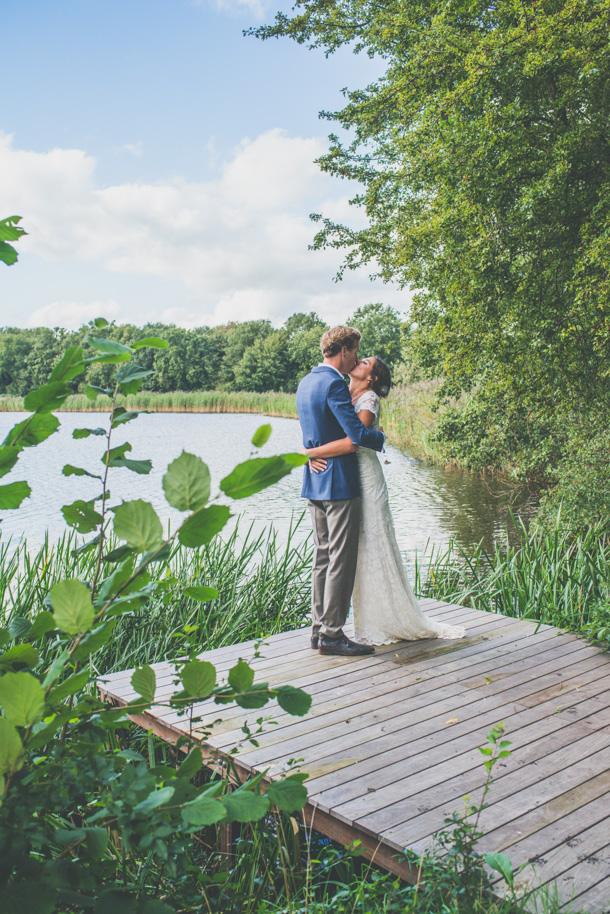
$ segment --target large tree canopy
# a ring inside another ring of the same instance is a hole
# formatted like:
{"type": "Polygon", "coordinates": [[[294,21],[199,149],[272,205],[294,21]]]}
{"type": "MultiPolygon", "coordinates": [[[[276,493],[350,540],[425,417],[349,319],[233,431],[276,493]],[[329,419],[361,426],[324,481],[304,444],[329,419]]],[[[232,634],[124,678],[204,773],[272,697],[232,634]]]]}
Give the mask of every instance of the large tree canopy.
{"type": "Polygon", "coordinates": [[[324,116],[351,132],[349,142],[331,136],[330,151],[319,160],[323,170],[361,184],[353,202],[367,211],[368,226],[358,230],[323,220],[315,245],[344,247],[346,269],[366,265],[386,280],[417,289],[412,316],[418,327],[412,337],[422,363],[445,378],[449,392],[475,388],[477,397],[515,414],[514,434],[535,415],[542,425],[559,409],[575,418],[610,410],[608,375],[610,344],[608,313],[610,237],[610,0],[384,0],[301,0],[291,17],[279,13],[273,25],[252,30],[258,37],[287,36],[331,53],[344,44],[385,60],[385,75],[368,87],[349,91],[344,109],[324,116]]]}

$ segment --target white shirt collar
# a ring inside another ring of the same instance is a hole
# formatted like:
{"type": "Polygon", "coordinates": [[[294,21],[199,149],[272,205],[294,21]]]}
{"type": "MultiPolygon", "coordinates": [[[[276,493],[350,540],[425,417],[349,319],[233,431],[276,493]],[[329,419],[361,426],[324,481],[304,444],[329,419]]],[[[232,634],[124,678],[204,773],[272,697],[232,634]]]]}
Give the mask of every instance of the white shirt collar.
{"type": "Polygon", "coordinates": [[[324,362],[320,363],[318,367],[327,367],[333,370],[344,380],[344,376],[336,367],[324,362]]]}

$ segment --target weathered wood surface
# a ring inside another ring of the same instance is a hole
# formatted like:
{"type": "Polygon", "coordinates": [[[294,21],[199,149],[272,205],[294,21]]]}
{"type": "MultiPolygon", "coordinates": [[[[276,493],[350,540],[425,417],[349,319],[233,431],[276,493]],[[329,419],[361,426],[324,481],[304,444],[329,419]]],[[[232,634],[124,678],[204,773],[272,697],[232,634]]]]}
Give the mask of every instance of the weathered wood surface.
{"type": "MultiPolygon", "coordinates": [[[[423,601],[425,611],[437,619],[466,626],[467,638],[453,642],[433,640],[399,643],[378,648],[375,655],[360,658],[322,657],[310,649],[308,630],[291,631],[269,638],[252,664],[259,679],[274,684],[288,683],[308,690],[314,701],[306,718],[294,718],[278,709],[273,724],[258,738],[258,747],[244,742],[234,760],[241,776],[266,769],[273,778],[295,757],[310,775],[305,821],[337,840],[347,843],[357,839],[366,855],[405,878],[415,875],[399,853],[406,847],[420,853],[429,848],[445,817],[462,809],[465,795],[477,802],[486,776],[478,748],[493,725],[503,720],[513,754],[496,765],[488,804],[479,821],[486,832],[480,850],[507,852],[515,865],[529,863],[517,878],[522,889],[556,882],[562,902],[591,913],[610,909],[610,657],[573,635],[545,626],[430,600],[423,601]]],[[[158,706],[134,719],[172,743],[186,732],[203,733],[216,720],[202,751],[225,754],[243,738],[242,726],[270,713],[215,705],[208,701],[193,706],[194,724],[174,710],[158,706]]],[[[250,661],[255,650],[253,641],[208,652],[201,656],[215,664],[221,676],[241,657],[250,661]]],[[[100,689],[111,699],[122,705],[136,697],[130,684],[131,670],[105,677],[100,689]]],[[[168,662],[155,664],[158,701],[174,692],[174,667],[168,662]]]]}

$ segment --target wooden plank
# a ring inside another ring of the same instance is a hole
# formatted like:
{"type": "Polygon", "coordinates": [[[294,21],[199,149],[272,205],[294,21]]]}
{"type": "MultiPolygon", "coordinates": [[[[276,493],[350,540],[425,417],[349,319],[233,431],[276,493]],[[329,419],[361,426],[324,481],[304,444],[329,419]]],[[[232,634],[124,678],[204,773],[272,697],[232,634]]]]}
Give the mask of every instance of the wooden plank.
{"type": "Polygon", "coordinates": [[[579,910],[588,914],[601,914],[608,911],[610,906],[610,876],[606,877],[579,895],[572,899],[571,893],[567,894],[568,899],[566,911],[574,911],[579,910]]]}

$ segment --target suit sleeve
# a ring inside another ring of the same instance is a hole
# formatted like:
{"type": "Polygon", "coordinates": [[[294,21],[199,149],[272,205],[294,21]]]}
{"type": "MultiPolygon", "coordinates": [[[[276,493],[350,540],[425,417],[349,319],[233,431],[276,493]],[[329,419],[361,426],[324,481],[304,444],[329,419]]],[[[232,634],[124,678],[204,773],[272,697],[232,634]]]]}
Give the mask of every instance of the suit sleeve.
{"type": "Polygon", "coordinates": [[[366,428],[356,414],[349,395],[348,389],[344,382],[337,378],[337,381],[332,383],[327,396],[329,406],[346,435],[351,439],[354,444],[372,449],[380,452],[384,445],[385,437],[382,432],[366,428]]]}

